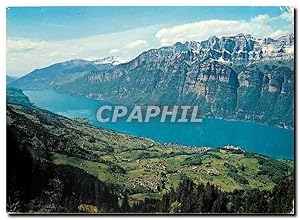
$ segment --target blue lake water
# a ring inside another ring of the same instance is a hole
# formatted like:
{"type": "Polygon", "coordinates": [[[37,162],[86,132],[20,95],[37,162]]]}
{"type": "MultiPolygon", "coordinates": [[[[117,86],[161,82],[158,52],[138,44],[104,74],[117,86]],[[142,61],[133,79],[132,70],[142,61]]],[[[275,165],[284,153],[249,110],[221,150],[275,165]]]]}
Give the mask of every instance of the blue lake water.
{"type": "Polygon", "coordinates": [[[38,107],[43,108],[55,113],[70,117],[81,117],[88,118],[90,124],[99,127],[106,128],[136,136],[147,137],[160,142],[167,143],[175,143],[183,145],[196,146],[221,147],[227,145],[232,145],[277,158],[286,159],[294,159],[294,131],[257,124],[250,122],[230,121],[218,119],[205,119],[200,123],[173,123],[169,122],[161,123],[159,118],[152,119],[149,123],[141,123],[135,122],[127,123],[125,119],[114,123],[110,122],[104,123],[97,122],[96,113],[99,107],[110,103],[66,94],[61,94],[51,90],[36,91],[30,90],[23,92],[29,97],[30,101],[38,107]]]}

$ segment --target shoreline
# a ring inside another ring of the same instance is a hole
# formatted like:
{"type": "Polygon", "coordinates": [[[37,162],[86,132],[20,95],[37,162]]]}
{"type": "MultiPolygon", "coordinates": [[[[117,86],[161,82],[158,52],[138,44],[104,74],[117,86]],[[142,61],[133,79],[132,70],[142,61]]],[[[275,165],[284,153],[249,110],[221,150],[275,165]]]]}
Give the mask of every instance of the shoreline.
{"type": "MultiPolygon", "coordinates": [[[[295,132],[295,128],[293,127],[287,126],[289,127],[283,127],[279,125],[273,125],[265,123],[257,122],[254,120],[241,120],[233,118],[212,117],[210,117],[212,116],[200,116],[203,120],[208,119],[213,119],[222,120],[230,122],[238,122],[251,123],[265,126],[282,129],[291,131],[295,132]]],[[[64,91],[55,89],[56,88],[50,89],[52,88],[49,89],[21,89],[24,91],[35,91],[48,90],[56,92],[59,94],[69,95],[74,97],[78,97],[85,98],[91,100],[99,101],[107,103],[114,105],[116,105],[118,104],[110,101],[89,97],[88,95],[68,93],[64,91]]],[[[149,105],[143,105],[145,106],[140,106],[143,108],[149,105]]],[[[188,113],[187,113],[188,116],[192,115],[188,113]]],[[[129,108],[133,106],[134,105],[130,105],[129,108]]],[[[179,115],[181,114],[179,113],[178,113],[179,115]]]]}

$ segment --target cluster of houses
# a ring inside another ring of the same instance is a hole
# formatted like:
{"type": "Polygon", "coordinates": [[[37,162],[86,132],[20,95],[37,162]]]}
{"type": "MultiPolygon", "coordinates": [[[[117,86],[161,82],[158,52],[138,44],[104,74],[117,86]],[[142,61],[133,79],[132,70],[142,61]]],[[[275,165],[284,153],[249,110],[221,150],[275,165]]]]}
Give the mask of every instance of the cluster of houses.
{"type": "Polygon", "coordinates": [[[201,153],[209,151],[212,148],[208,147],[195,147],[179,145],[169,144],[164,144],[164,147],[173,151],[187,151],[195,153],[194,152],[198,153],[197,152],[201,153]]]}
{"type": "Polygon", "coordinates": [[[148,165],[148,163],[144,165],[141,165],[141,169],[142,168],[146,171],[161,171],[161,172],[166,170],[165,161],[161,160],[157,163],[149,163],[148,165]]]}
{"type": "Polygon", "coordinates": [[[158,190],[161,185],[163,181],[163,179],[162,177],[154,176],[148,176],[150,177],[143,178],[139,177],[132,180],[131,181],[131,185],[135,188],[139,186],[140,186],[144,187],[149,188],[153,191],[158,191],[158,190]]]}
{"type": "Polygon", "coordinates": [[[244,152],[240,147],[236,147],[232,145],[226,145],[228,146],[224,146],[223,149],[228,150],[235,151],[244,152]]]}

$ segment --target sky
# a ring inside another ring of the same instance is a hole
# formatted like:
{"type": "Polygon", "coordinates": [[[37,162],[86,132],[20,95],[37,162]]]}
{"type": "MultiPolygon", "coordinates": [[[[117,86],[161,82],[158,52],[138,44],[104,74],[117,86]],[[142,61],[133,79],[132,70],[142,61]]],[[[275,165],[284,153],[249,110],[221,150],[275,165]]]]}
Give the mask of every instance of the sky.
{"type": "Polygon", "coordinates": [[[235,35],[240,33],[249,34],[256,38],[263,38],[268,37],[277,38],[288,33],[293,33],[294,14],[292,9],[279,7],[16,7],[7,9],[7,74],[13,76],[22,76],[35,69],[44,67],[59,62],[72,59],[81,59],[94,60],[109,56],[118,56],[124,59],[132,59],[145,50],[171,45],[177,42],[183,42],[192,40],[197,41],[205,40],[211,36],[224,36],[235,35]]]}

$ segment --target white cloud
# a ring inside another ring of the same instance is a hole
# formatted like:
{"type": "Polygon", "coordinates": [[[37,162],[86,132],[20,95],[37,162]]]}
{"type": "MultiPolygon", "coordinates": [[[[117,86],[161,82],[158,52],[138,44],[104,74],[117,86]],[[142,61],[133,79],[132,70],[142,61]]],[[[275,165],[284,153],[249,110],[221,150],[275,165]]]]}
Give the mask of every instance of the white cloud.
{"type": "Polygon", "coordinates": [[[126,45],[125,48],[131,48],[129,49],[138,48],[143,48],[148,46],[148,42],[145,40],[137,40],[132,42],[131,42],[126,45]]]}
{"type": "Polygon", "coordinates": [[[268,24],[270,22],[270,18],[269,15],[265,14],[261,14],[259,15],[258,15],[254,17],[251,19],[251,23],[257,23],[261,25],[262,24],[268,24]]]}
{"type": "MultiPolygon", "coordinates": [[[[56,41],[41,41],[19,38],[7,38],[6,45],[7,43],[7,74],[14,75],[22,75],[31,71],[37,68],[41,68],[61,61],[80,58],[81,59],[97,59],[109,56],[111,54],[131,59],[138,55],[142,51],[149,48],[148,41],[153,39],[154,35],[160,27],[154,26],[150,26],[144,28],[134,29],[121,32],[111,33],[86,37],[85,38],[56,41]]],[[[158,46],[158,44],[152,43],[151,46],[158,46]]]]}
{"type": "MultiPolygon", "coordinates": [[[[219,19],[206,20],[193,23],[189,23],[166,28],[163,28],[156,33],[156,37],[160,42],[162,46],[173,44],[177,42],[182,42],[195,40],[196,41],[201,41],[206,39],[213,35],[218,36],[226,36],[235,35],[239,33],[250,34],[257,38],[261,38],[273,36],[277,36],[280,32],[283,33],[287,33],[287,31],[277,30],[272,27],[271,22],[275,19],[270,17],[267,15],[264,14],[256,16],[249,21],[241,20],[217,20],[219,19]]],[[[282,19],[284,18],[278,17],[282,19]]]]}
{"type": "Polygon", "coordinates": [[[46,42],[44,41],[34,41],[27,39],[22,39],[8,38],[6,44],[7,42],[7,50],[11,51],[12,52],[21,52],[38,49],[41,49],[46,46],[46,42]]]}
{"type": "Polygon", "coordinates": [[[115,49],[111,49],[109,53],[111,54],[115,54],[119,53],[119,49],[113,48],[115,49]]]}
{"type": "Polygon", "coordinates": [[[13,38],[7,38],[7,73],[14,75],[22,75],[35,69],[44,67],[54,63],[77,58],[86,59],[97,59],[111,55],[111,54],[129,59],[133,58],[145,50],[167,45],[171,45],[179,41],[182,42],[194,40],[197,41],[205,40],[212,36],[224,36],[235,35],[240,33],[249,34],[257,38],[268,37],[277,38],[293,30],[293,26],[294,12],[292,8],[281,8],[282,14],[276,17],[271,17],[264,14],[254,17],[248,21],[244,20],[227,20],[213,19],[162,28],[161,26],[153,26],[129,30],[121,32],[98,35],[77,39],[54,41],[41,41],[29,39],[13,38]]]}

